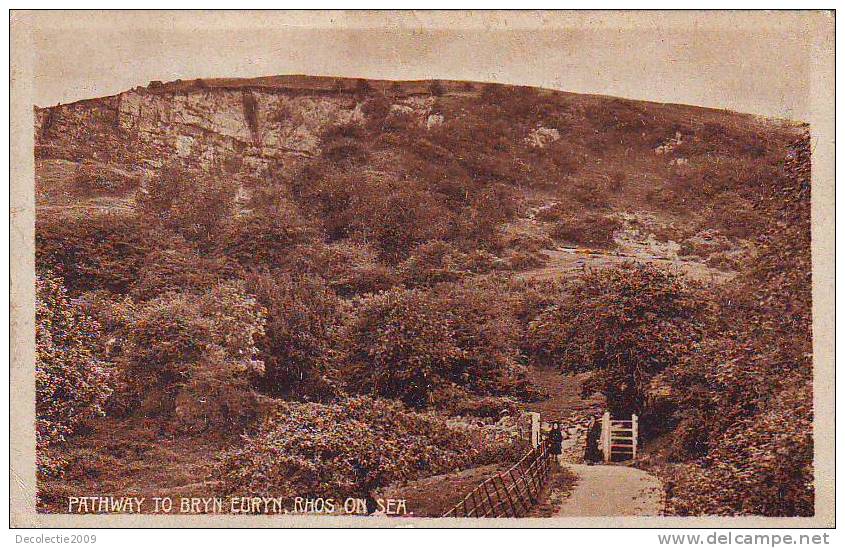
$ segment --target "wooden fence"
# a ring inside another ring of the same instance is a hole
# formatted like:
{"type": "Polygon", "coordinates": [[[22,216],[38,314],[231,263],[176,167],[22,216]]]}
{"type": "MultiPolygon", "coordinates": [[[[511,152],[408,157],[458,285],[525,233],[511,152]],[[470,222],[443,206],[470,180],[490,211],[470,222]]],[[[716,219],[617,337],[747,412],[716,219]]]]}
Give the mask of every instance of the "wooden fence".
{"type": "Polygon", "coordinates": [[[514,465],[506,471],[492,476],[476,487],[442,517],[518,517],[527,515],[531,507],[537,503],[542,488],[549,476],[555,456],[549,452],[549,443],[545,440],[537,446],[531,449],[514,465]]]}

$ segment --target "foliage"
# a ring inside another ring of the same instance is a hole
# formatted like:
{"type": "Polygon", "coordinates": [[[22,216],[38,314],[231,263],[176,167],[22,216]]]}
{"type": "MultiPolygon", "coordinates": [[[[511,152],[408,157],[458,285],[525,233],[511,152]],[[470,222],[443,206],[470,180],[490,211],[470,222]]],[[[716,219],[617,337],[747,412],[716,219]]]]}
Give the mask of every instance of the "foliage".
{"type": "Polygon", "coordinates": [[[292,249],[285,262],[284,270],[290,272],[306,273],[323,278],[326,282],[338,295],[346,297],[389,289],[397,283],[398,279],[392,269],[381,261],[376,250],[367,243],[348,240],[341,240],[327,244],[316,242],[310,245],[298,246],[292,249]]]}
{"type": "Polygon", "coordinates": [[[421,408],[429,405],[432,391],[450,375],[452,363],[462,354],[450,330],[454,315],[442,309],[431,295],[419,290],[393,289],[364,299],[343,337],[348,341],[346,379],[349,386],[357,391],[398,399],[413,407],[421,408]]]}
{"type": "Polygon", "coordinates": [[[436,392],[453,384],[475,394],[526,397],[530,396],[525,370],[519,361],[519,326],[508,310],[508,296],[496,289],[496,280],[486,284],[444,284],[428,291],[395,289],[366,298],[358,306],[342,338],[347,345],[345,377],[350,390],[400,399],[410,406],[420,408],[435,405],[436,392]]]}
{"type": "Polygon", "coordinates": [[[516,452],[513,440],[506,432],[492,427],[481,429],[448,424],[438,416],[414,413],[395,401],[356,397],[330,405],[281,402],[276,412],[266,419],[255,435],[245,437],[243,445],[223,454],[218,470],[223,492],[256,496],[311,497],[362,497],[379,487],[401,480],[410,480],[472,466],[511,460],[516,452]]]}
{"type": "Polygon", "coordinates": [[[669,483],[671,496],[668,502],[670,511],[677,515],[731,515],[738,514],[772,516],[812,516],[814,512],[812,418],[812,391],[810,378],[778,392],[764,412],[741,420],[720,433],[714,433],[713,448],[706,456],[689,464],[674,467],[669,483]]]}
{"type": "Polygon", "coordinates": [[[232,219],[222,234],[218,248],[220,254],[245,266],[273,268],[282,264],[293,246],[314,240],[316,236],[316,231],[289,202],[283,199],[276,199],[270,203],[238,215],[232,219]]]}
{"type": "Polygon", "coordinates": [[[668,510],[679,515],[722,514],[751,514],[773,516],[810,516],[814,514],[813,471],[812,345],[810,234],[810,157],[809,138],[805,136],[791,144],[782,176],[767,182],[761,208],[773,218],[760,239],[762,245],[757,259],[725,287],[709,330],[709,340],[654,380],[650,396],[669,422],[676,422],[683,428],[686,419],[695,417],[707,426],[688,445],[676,448],[672,458],[683,463],[666,470],[668,510]]]}
{"type": "Polygon", "coordinates": [[[442,282],[454,281],[470,274],[468,257],[443,240],[433,240],[419,245],[413,250],[408,258],[400,264],[398,268],[401,278],[408,287],[429,286],[442,282]]]}
{"type": "Polygon", "coordinates": [[[136,197],[137,207],[142,216],[177,232],[190,241],[208,244],[218,232],[233,210],[237,187],[230,182],[201,172],[191,172],[184,169],[177,164],[173,163],[165,166],[140,189],[136,197]]]}
{"type": "Polygon", "coordinates": [[[180,236],[169,238],[163,237],[158,240],[158,247],[147,255],[138,273],[138,277],[132,284],[130,292],[134,299],[142,301],[151,299],[168,292],[177,292],[184,291],[203,292],[232,275],[231,268],[223,256],[204,256],[180,236]]]}
{"type": "Polygon", "coordinates": [[[598,388],[606,395],[614,413],[643,412],[646,390],[652,377],[694,350],[703,330],[702,316],[708,304],[693,284],[685,282],[678,274],[663,271],[650,265],[627,264],[622,266],[599,271],[588,271],[567,288],[555,305],[545,310],[529,324],[526,343],[530,356],[537,363],[554,366],[570,371],[595,371],[590,388],[598,388]]]}
{"type": "Polygon", "coordinates": [[[148,302],[141,307],[128,335],[122,362],[134,395],[142,400],[139,408],[147,414],[174,413],[183,430],[193,431],[198,427],[197,420],[202,420],[200,427],[216,426],[223,429],[240,425],[253,410],[247,404],[232,407],[227,400],[250,400],[248,383],[263,372],[264,367],[257,355],[256,340],[264,334],[265,312],[252,297],[246,296],[242,284],[229,282],[216,286],[201,296],[186,293],[168,294],[148,302]]]}
{"type": "Polygon", "coordinates": [[[69,217],[38,213],[36,220],[35,238],[36,244],[36,261],[40,268],[50,269],[63,279],[69,290],[78,291],[105,289],[116,292],[125,292],[137,277],[152,246],[147,228],[137,217],[118,214],[101,214],[83,217],[69,217]]]}
{"type": "Polygon", "coordinates": [[[337,333],[345,318],[344,307],[340,300],[321,278],[286,274],[272,274],[266,272],[252,274],[248,280],[250,291],[259,303],[267,312],[267,325],[262,336],[257,338],[258,355],[264,364],[265,372],[260,384],[272,394],[321,399],[337,395],[336,372],[338,354],[337,333]]]}
{"type": "Polygon", "coordinates": [[[37,468],[40,474],[57,474],[63,466],[61,459],[51,455],[49,449],[77,430],[86,421],[103,414],[103,407],[110,394],[110,364],[102,359],[99,349],[101,334],[99,325],[68,297],[62,282],[50,274],[36,276],[36,415],[37,468]]]}
{"type": "Polygon", "coordinates": [[[452,366],[451,376],[456,383],[474,393],[526,397],[530,395],[525,367],[520,363],[519,343],[521,327],[509,308],[509,296],[506,291],[501,289],[499,280],[494,279],[487,282],[470,282],[438,286],[434,292],[440,308],[446,311],[457,311],[449,325],[452,337],[461,353],[452,366]]]}

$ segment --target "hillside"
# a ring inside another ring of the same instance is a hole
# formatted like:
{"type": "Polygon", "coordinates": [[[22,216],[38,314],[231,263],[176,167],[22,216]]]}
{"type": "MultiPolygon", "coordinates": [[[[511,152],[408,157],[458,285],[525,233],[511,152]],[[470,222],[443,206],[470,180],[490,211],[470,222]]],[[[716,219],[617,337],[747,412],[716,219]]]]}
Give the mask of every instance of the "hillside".
{"type": "Polygon", "coordinates": [[[141,484],[154,473],[156,488],[199,491],[350,494],[458,470],[507,462],[516,450],[513,425],[498,418],[533,408],[559,417],[594,412],[598,400],[642,414],[648,465],[667,479],[667,510],[680,514],[736,514],[805,515],[812,512],[809,214],[809,157],[806,125],[717,110],[474,82],[436,81],[397,82],[301,76],[274,77],[157,82],[113,96],[35,110],[36,257],[39,274],[39,459],[42,510],[59,511],[63,493],[94,484],[117,490],[141,484]],[[144,459],[165,450],[175,452],[173,479],[144,459]],[[134,444],[106,438],[113,423],[139,433],[134,444]],[[67,324],[84,335],[67,342],[67,324]],[[63,418],[68,407],[79,411],[72,422],[63,418]],[[790,454],[772,465],[765,455],[790,454]],[[391,459],[378,457],[388,439],[391,459]]]}

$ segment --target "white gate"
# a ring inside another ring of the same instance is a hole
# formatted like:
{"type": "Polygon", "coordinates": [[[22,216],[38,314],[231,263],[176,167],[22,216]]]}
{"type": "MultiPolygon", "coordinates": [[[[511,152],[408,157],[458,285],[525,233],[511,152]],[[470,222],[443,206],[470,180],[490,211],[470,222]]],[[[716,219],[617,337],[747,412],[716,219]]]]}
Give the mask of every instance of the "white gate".
{"type": "Polygon", "coordinates": [[[631,420],[612,420],[609,412],[605,412],[602,418],[602,428],[601,432],[600,445],[604,458],[604,462],[610,462],[615,454],[632,459],[636,458],[638,437],[638,418],[636,414],[632,414],[631,420]]]}

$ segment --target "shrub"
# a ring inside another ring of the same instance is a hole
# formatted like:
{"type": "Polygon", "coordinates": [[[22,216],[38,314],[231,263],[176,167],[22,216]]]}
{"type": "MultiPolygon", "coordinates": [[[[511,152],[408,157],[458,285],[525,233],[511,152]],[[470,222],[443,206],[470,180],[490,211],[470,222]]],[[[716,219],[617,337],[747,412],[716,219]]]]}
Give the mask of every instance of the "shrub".
{"type": "Polygon", "coordinates": [[[439,307],[446,311],[456,311],[449,325],[452,339],[461,352],[455,359],[451,369],[451,380],[475,393],[527,397],[529,392],[526,369],[520,362],[519,344],[521,336],[521,328],[510,308],[510,295],[501,289],[500,281],[478,282],[468,280],[462,283],[440,285],[433,292],[439,307]]]}
{"type": "Polygon", "coordinates": [[[306,273],[323,278],[338,295],[346,297],[385,290],[393,286],[398,282],[398,278],[390,267],[381,262],[375,249],[367,243],[348,240],[341,240],[329,244],[319,243],[298,246],[291,250],[283,268],[286,272],[297,273],[306,273]]]}
{"type": "Polygon", "coordinates": [[[356,236],[375,242],[384,256],[390,260],[398,260],[407,256],[411,249],[419,243],[447,236],[452,215],[437,196],[429,192],[418,190],[407,184],[397,188],[385,189],[380,193],[375,191],[364,200],[358,201],[353,205],[351,212],[355,220],[353,225],[356,236]]]}
{"type": "Polygon", "coordinates": [[[519,342],[521,329],[510,309],[509,295],[497,287],[500,281],[494,280],[487,283],[442,284],[429,291],[396,289],[364,299],[346,330],[344,341],[348,346],[344,375],[350,390],[400,399],[407,404],[418,408],[436,405],[436,392],[455,385],[473,394],[527,398],[530,392],[524,366],[520,364],[519,342]]]}
{"type": "Polygon", "coordinates": [[[491,427],[483,429],[448,425],[443,419],[410,411],[399,403],[364,397],[356,397],[331,405],[282,402],[277,411],[266,419],[256,434],[245,438],[243,445],[223,454],[217,472],[224,493],[282,497],[364,497],[377,488],[399,481],[405,481],[493,462],[507,462],[515,456],[517,446],[507,432],[491,427]]]}
{"type": "Polygon", "coordinates": [[[548,256],[542,253],[538,252],[514,250],[509,253],[507,257],[509,268],[516,271],[527,270],[542,267],[548,262],[548,256]]]}
{"type": "Polygon", "coordinates": [[[263,364],[257,357],[256,340],[264,334],[265,311],[252,298],[245,295],[241,283],[224,283],[199,296],[187,293],[169,294],[149,302],[139,309],[136,320],[130,330],[122,363],[134,393],[143,400],[140,409],[148,414],[174,413],[182,431],[195,431],[198,426],[206,427],[214,425],[224,430],[228,427],[243,426],[243,421],[251,417],[252,408],[246,405],[234,409],[228,408],[227,400],[250,400],[248,384],[253,378],[263,373],[263,364]],[[231,390],[230,398],[223,399],[219,394],[231,390]],[[193,402],[200,410],[192,409],[185,401],[193,402]],[[204,422],[200,425],[193,421],[200,418],[204,422]],[[225,422],[215,424],[216,418],[225,422]]]}
{"type": "Polygon", "coordinates": [[[352,390],[401,400],[410,406],[419,408],[428,406],[433,389],[450,376],[452,366],[462,353],[455,341],[451,329],[453,315],[439,307],[437,301],[428,294],[419,290],[395,289],[366,298],[359,306],[355,317],[347,327],[344,338],[348,342],[347,359],[349,364],[344,372],[348,385],[352,390]]]}
{"type": "Polygon", "coordinates": [[[315,228],[303,218],[293,205],[282,199],[236,216],[225,229],[218,243],[218,252],[227,258],[236,261],[246,267],[256,267],[275,268],[284,264],[288,255],[293,247],[299,244],[310,242],[317,238],[318,234],[315,228]]]}
{"type": "Polygon", "coordinates": [[[723,515],[814,516],[813,461],[811,383],[804,381],[779,392],[760,415],[746,417],[717,435],[713,441],[714,449],[703,458],[675,468],[667,482],[671,487],[671,496],[668,501],[669,511],[676,515],[723,515]]]}
{"type": "Polygon", "coordinates": [[[338,356],[337,333],[345,318],[344,307],[338,297],[320,278],[282,274],[256,273],[249,277],[248,284],[257,301],[267,312],[267,326],[263,334],[257,340],[258,355],[264,363],[265,372],[260,384],[270,392],[277,395],[290,395],[303,398],[323,399],[337,395],[336,374],[338,356]]]}
{"type": "Polygon", "coordinates": [[[36,262],[40,268],[49,269],[62,278],[68,289],[74,291],[105,289],[114,292],[125,292],[136,279],[155,240],[151,240],[148,227],[136,217],[119,214],[104,214],[81,218],[39,213],[36,219],[36,262]]]}
{"type": "Polygon", "coordinates": [[[529,324],[526,346],[532,360],[539,364],[555,366],[567,371],[595,371],[587,389],[597,389],[605,394],[613,412],[622,414],[643,413],[649,381],[659,372],[677,363],[701,337],[706,304],[695,285],[687,282],[677,274],[661,270],[651,265],[628,264],[600,271],[588,271],[567,288],[556,305],[545,310],[529,324]]]}
{"type": "Polygon", "coordinates": [[[136,200],[138,209],[142,216],[154,222],[160,222],[166,227],[180,234],[190,241],[198,242],[204,245],[209,244],[218,233],[226,220],[232,212],[238,187],[230,181],[224,181],[199,172],[190,172],[174,164],[167,165],[137,193],[136,200]]]}
{"type": "Polygon", "coordinates": [[[391,108],[391,102],[383,93],[374,95],[362,105],[362,111],[366,117],[367,121],[367,127],[373,130],[380,130],[383,126],[385,121],[390,114],[391,108]]]}
{"type": "Polygon", "coordinates": [[[447,385],[437,389],[432,398],[432,405],[441,413],[452,416],[486,418],[499,419],[503,414],[518,415],[520,407],[519,401],[511,397],[499,396],[480,396],[455,385],[447,385]]]}
{"type": "Polygon", "coordinates": [[[302,174],[291,183],[293,193],[301,206],[315,217],[320,218],[328,236],[333,239],[345,238],[352,233],[355,216],[351,209],[357,200],[371,200],[370,196],[374,191],[374,185],[362,174],[355,170],[340,171],[328,162],[316,161],[304,166],[302,174]]]}
{"type": "Polygon", "coordinates": [[[101,334],[99,325],[68,297],[61,281],[49,274],[36,276],[36,425],[37,467],[39,474],[54,475],[61,471],[64,462],[49,453],[50,448],[72,434],[86,421],[104,413],[103,407],[111,393],[109,364],[103,360],[99,350],[101,334]]]}
{"type": "Polygon", "coordinates": [[[434,240],[418,245],[411,253],[409,257],[398,266],[398,270],[404,283],[410,287],[425,286],[430,286],[438,283],[457,280],[469,274],[467,256],[456,249],[448,243],[441,240],[434,240]]]}
{"type": "Polygon", "coordinates": [[[187,242],[180,237],[159,241],[159,247],[147,255],[130,292],[134,299],[142,301],[152,299],[168,292],[178,292],[182,291],[202,293],[230,276],[231,268],[223,257],[218,256],[210,257],[201,255],[187,242]]]}
{"type": "Polygon", "coordinates": [[[363,144],[357,139],[344,138],[333,141],[324,145],[322,152],[322,157],[326,160],[340,167],[351,165],[364,163],[368,160],[370,156],[369,152],[363,144]]]}

